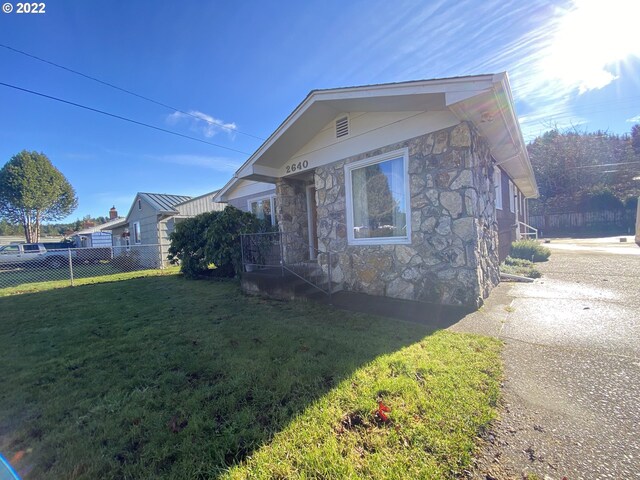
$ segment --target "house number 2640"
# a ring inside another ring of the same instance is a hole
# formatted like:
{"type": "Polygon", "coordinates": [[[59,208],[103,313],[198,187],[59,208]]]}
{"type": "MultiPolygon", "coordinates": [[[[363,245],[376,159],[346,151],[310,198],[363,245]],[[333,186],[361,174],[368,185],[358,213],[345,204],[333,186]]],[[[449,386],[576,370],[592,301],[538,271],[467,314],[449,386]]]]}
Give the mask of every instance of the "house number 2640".
{"type": "Polygon", "coordinates": [[[291,164],[290,165],[286,165],[286,174],[291,173],[308,168],[308,161],[304,161],[300,162],[291,164]]]}

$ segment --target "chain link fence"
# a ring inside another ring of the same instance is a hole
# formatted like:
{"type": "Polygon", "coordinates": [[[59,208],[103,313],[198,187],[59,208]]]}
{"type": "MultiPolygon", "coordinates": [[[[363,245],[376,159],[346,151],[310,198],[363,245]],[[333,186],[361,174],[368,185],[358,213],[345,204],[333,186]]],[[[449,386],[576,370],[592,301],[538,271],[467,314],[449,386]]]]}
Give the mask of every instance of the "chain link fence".
{"type": "Polygon", "coordinates": [[[71,286],[76,279],[118,274],[119,273],[153,269],[162,269],[170,265],[166,257],[167,245],[155,245],[109,246],[82,248],[46,249],[40,245],[30,244],[13,244],[0,247],[0,289],[23,286],[28,284],[52,281],[68,281],[71,286]]]}

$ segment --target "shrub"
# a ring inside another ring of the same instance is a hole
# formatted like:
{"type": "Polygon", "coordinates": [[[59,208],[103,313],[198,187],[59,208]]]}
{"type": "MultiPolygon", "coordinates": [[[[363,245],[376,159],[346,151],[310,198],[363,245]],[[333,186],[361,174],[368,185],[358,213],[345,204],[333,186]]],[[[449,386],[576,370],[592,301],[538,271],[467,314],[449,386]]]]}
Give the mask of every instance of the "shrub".
{"type": "Polygon", "coordinates": [[[240,234],[264,232],[271,230],[270,226],[263,220],[258,219],[254,214],[242,211],[232,206],[227,206],[208,227],[206,233],[207,240],[205,250],[205,257],[208,262],[214,264],[222,270],[223,276],[229,277],[238,276],[242,269],[242,253],[240,243],[240,234]]]}
{"type": "Polygon", "coordinates": [[[530,260],[518,258],[514,258],[508,255],[504,261],[504,264],[511,266],[524,267],[529,267],[533,266],[533,262],[530,260]]]}
{"type": "Polygon", "coordinates": [[[174,230],[170,235],[171,244],[168,257],[171,263],[180,264],[181,271],[187,278],[194,278],[204,274],[209,270],[209,264],[205,257],[205,253],[207,238],[206,233],[207,229],[215,220],[219,216],[221,212],[208,212],[193,217],[176,224],[174,230]]]}
{"type": "Polygon", "coordinates": [[[520,240],[512,243],[510,251],[510,256],[513,258],[529,260],[535,262],[547,261],[552,252],[547,248],[539,244],[536,240],[520,240]]]}
{"type": "Polygon", "coordinates": [[[582,211],[619,210],[623,208],[623,203],[609,187],[603,186],[596,186],[581,192],[578,208],[582,211]]]}
{"type": "Polygon", "coordinates": [[[204,213],[177,224],[170,238],[169,258],[172,263],[179,263],[182,273],[189,278],[194,278],[204,275],[209,275],[227,277],[234,277],[240,273],[242,265],[240,239],[241,233],[253,233],[268,230],[268,225],[251,213],[244,212],[232,206],[227,206],[224,211],[204,213]]]}
{"type": "Polygon", "coordinates": [[[523,276],[531,278],[540,278],[541,274],[530,260],[515,258],[508,256],[500,267],[500,272],[523,276]]]}

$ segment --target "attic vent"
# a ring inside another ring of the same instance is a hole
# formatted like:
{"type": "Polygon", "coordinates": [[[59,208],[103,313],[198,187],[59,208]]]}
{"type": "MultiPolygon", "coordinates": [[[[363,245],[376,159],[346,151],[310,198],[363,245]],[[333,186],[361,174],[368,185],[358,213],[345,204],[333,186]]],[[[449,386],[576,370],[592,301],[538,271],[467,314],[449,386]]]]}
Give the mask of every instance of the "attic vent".
{"type": "Polygon", "coordinates": [[[347,116],[344,117],[337,120],[336,121],[336,138],[339,138],[345,136],[349,134],[349,120],[347,116]]]}

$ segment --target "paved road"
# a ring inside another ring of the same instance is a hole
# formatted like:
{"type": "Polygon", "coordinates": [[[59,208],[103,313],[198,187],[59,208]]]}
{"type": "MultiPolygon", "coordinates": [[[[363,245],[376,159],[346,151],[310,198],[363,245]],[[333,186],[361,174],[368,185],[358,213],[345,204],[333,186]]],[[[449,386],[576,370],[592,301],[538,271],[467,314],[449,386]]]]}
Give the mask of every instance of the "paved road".
{"type": "Polygon", "coordinates": [[[528,472],[553,479],[640,479],[640,248],[631,243],[622,246],[616,238],[597,241],[571,241],[551,242],[553,253],[549,262],[541,265],[544,277],[532,284],[501,284],[492,294],[485,307],[454,325],[451,329],[494,335],[504,340],[505,377],[503,414],[488,440],[486,450],[480,461],[478,479],[489,473],[496,478],[519,478],[528,472]]]}

